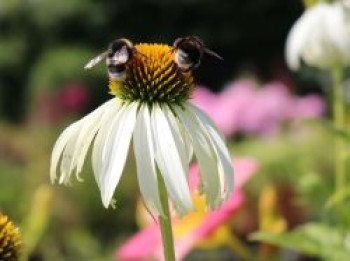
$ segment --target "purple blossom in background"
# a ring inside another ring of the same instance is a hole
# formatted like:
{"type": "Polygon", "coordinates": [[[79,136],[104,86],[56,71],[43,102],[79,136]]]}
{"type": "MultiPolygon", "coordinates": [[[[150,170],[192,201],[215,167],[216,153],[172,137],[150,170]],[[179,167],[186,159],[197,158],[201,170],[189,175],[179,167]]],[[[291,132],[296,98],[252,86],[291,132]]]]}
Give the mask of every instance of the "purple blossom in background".
{"type": "Polygon", "coordinates": [[[303,97],[292,95],[286,86],[280,82],[272,82],[265,85],[260,88],[252,81],[248,80],[240,80],[229,84],[227,88],[219,94],[215,94],[208,90],[199,86],[194,93],[192,101],[195,104],[211,116],[219,128],[227,137],[238,133],[253,134],[270,134],[276,132],[282,122],[295,119],[320,117],[326,108],[321,97],[317,95],[310,95],[303,97]]]}

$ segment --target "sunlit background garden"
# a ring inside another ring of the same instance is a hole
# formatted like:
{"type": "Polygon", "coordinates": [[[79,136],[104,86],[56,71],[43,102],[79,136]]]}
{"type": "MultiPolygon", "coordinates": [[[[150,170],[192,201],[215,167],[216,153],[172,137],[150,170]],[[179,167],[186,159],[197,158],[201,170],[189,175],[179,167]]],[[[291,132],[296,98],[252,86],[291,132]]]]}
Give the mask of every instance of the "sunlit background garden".
{"type": "MultiPolygon", "coordinates": [[[[112,40],[125,37],[136,43],[149,42],[172,44],[176,38],[191,35],[199,36],[208,47],[220,54],[225,59],[221,61],[209,56],[204,57],[199,68],[195,72],[197,87],[190,100],[210,116],[224,135],[233,159],[235,186],[234,192],[218,211],[205,211],[201,197],[194,190],[193,195],[198,211],[173,221],[176,252],[179,260],[200,260],[293,261],[318,260],[345,261],[350,255],[350,188],[347,177],[350,135],[346,124],[350,100],[350,86],[345,68],[350,62],[350,45],[347,53],[327,48],[327,61],[337,58],[335,63],[321,63],[300,51],[300,64],[286,64],[286,40],[292,26],[303,13],[305,8],[314,8],[318,0],[284,0],[164,0],[97,1],[90,0],[0,0],[0,213],[7,216],[19,230],[22,235],[19,260],[43,261],[84,260],[160,260],[162,248],[158,224],[144,207],[137,182],[135,161],[131,153],[115,196],[115,207],[107,209],[103,207],[92,169],[90,158],[86,160],[82,173],[83,183],[73,177],[68,187],[50,183],[49,175],[51,151],[58,136],[66,126],[85,115],[110,98],[106,65],[102,63],[91,70],[84,70],[84,65],[92,58],[103,51],[112,40]],[[340,86],[341,92],[333,91],[340,86]]],[[[343,3],[348,25],[347,35],[333,23],[334,32],[350,44],[350,4],[345,1],[322,1],[343,3]]],[[[194,163],[190,168],[189,178],[192,188],[197,182],[198,168],[194,163]]],[[[4,227],[0,221],[0,260],[16,260],[3,258],[1,251],[7,243],[2,239],[4,227]]],[[[323,54],[323,48],[309,41],[309,48],[323,54]]],[[[319,35],[306,33],[308,39],[318,39],[319,35]]]]}

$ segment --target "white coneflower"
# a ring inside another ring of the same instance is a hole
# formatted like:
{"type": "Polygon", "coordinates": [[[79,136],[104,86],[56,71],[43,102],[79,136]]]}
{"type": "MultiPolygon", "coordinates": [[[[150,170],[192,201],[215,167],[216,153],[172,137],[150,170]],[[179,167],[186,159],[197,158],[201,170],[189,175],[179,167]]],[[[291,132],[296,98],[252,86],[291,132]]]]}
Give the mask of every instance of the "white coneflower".
{"type": "MultiPolygon", "coordinates": [[[[189,189],[187,176],[189,163],[195,153],[201,173],[201,190],[206,195],[207,201],[211,208],[217,208],[232,191],[232,172],[231,159],[223,138],[210,119],[202,112],[188,102],[194,85],[191,71],[181,69],[174,60],[174,49],[167,45],[151,44],[141,44],[133,46],[124,39],[124,45],[119,41],[103,55],[107,57],[110,79],[109,87],[114,97],[86,116],[65,129],[54,145],[51,162],[51,178],[53,182],[58,179],[59,183],[66,183],[73,172],[79,178],[90,144],[93,143],[92,154],[92,166],[104,206],[108,207],[111,203],[114,192],[122,174],[131,142],[132,142],[136,161],[138,181],[141,193],[148,208],[158,214],[162,214],[162,206],[160,201],[157,176],[158,169],[164,181],[167,192],[177,212],[182,215],[194,209],[189,189]],[[56,169],[60,164],[60,176],[57,178],[56,169]],[[122,61],[118,62],[116,51],[122,61]]],[[[91,67],[103,58],[98,57],[88,64],[87,68],[91,67]]]]}
{"type": "Polygon", "coordinates": [[[301,59],[309,65],[321,68],[327,68],[348,65],[350,62],[350,12],[349,7],[346,1],[338,1],[333,3],[320,2],[308,8],[300,18],[296,22],[293,26],[288,36],[286,46],[286,59],[289,67],[295,70],[299,68],[301,59]]]}

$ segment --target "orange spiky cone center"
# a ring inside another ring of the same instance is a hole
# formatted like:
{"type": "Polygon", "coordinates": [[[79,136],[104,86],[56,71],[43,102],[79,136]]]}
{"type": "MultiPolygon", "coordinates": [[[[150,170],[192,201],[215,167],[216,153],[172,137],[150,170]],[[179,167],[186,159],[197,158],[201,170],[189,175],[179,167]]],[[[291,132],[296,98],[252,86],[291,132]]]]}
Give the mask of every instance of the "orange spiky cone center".
{"type": "Polygon", "coordinates": [[[111,79],[109,86],[112,94],[126,101],[137,101],[151,104],[155,103],[180,104],[188,99],[193,91],[194,81],[191,72],[185,72],[179,68],[174,61],[174,53],[169,45],[157,44],[140,44],[135,46],[137,51],[128,63],[126,71],[126,76],[125,80],[119,81],[111,79]]]}

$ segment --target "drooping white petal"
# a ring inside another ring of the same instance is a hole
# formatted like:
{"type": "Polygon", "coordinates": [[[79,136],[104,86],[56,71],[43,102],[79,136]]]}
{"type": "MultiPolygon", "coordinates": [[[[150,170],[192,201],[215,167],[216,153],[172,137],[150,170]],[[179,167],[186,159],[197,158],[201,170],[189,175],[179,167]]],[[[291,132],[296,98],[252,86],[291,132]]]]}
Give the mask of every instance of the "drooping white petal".
{"type": "Polygon", "coordinates": [[[220,190],[220,180],[217,165],[217,158],[212,145],[207,134],[194,116],[181,108],[175,108],[175,110],[187,132],[188,132],[191,138],[193,146],[194,152],[196,156],[199,167],[201,178],[202,189],[206,195],[207,200],[211,208],[215,209],[217,205],[221,198],[220,190]]]}
{"type": "Polygon", "coordinates": [[[214,147],[218,160],[218,168],[220,176],[222,193],[223,193],[223,199],[227,199],[228,195],[229,197],[232,192],[233,188],[233,172],[232,161],[231,157],[224,140],[223,137],[210,118],[203,112],[191,104],[187,104],[185,107],[195,116],[196,116],[198,120],[201,124],[206,130],[214,147]]]}
{"type": "Polygon", "coordinates": [[[173,113],[168,106],[164,105],[162,109],[163,109],[164,114],[167,119],[174,138],[175,144],[180,156],[182,166],[184,167],[184,171],[186,179],[187,179],[188,170],[189,168],[189,164],[188,164],[191,152],[190,145],[186,139],[185,132],[183,133],[181,132],[180,125],[173,113]]]}
{"type": "Polygon", "coordinates": [[[59,183],[67,182],[69,179],[70,175],[72,171],[71,169],[71,165],[73,165],[73,157],[74,151],[76,144],[77,138],[82,128],[83,122],[84,121],[80,120],[79,125],[79,126],[75,132],[70,136],[66,145],[63,151],[62,156],[60,168],[61,175],[59,179],[59,183]]]}
{"type": "Polygon", "coordinates": [[[184,124],[179,124],[179,120],[171,113],[171,119],[170,117],[172,123],[175,128],[176,132],[176,135],[180,137],[181,138],[181,142],[183,147],[184,153],[186,156],[183,158],[186,159],[187,157],[187,162],[190,163],[192,159],[194,151],[191,138],[189,134],[185,129],[183,125],[184,124]]]}
{"type": "Polygon", "coordinates": [[[55,181],[57,177],[57,172],[56,174],[58,164],[62,153],[67,144],[71,137],[75,135],[78,131],[82,122],[79,121],[72,124],[65,129],[59,137],[56,142],[53,148],[52,154],[51,154],[50,175],[51,182],[55,181]]]}
{"type": "MultiPolygon", "coordinates": [[[[76,175],[78,180],[80,180],[79,175],[81,171],[87,153],[90,145],[97,132],[100,127],[101,120],[102,116],[109,107],[110,105],[114,105],[115,101],[113,98],[112,100],[108,101],[92,112],[86,116],[81,120],[81,125],[77,134],[77,135],[71,137],[71,143],[72,147],[70,150],[68,144],[66,148],[68,156],[67,159],[69,167],[69,172],[68,176],[64,177],[64,175],[61,176],[60,183],[67,182],[70,175],[76,168],[76,175]]],[[[66,159],[65,154],[66,150],[63,154],[63,160],[66,159]]]]}
{"type": "Polygon", "coordinates": [[[172,127],[162,109],[169,110],[169,109],[166,105],[161,109],[156,103],[153,107],[151,115],[151,122],[153,139],[155,144],[155,155],[156,161],[164,180],[169,196],[173,202],[175,207],[180,215],[186,214],[188,211],[193,210],[193,206],[185,171],[186,168],[183,164],[173,133],[172,127]]]}
{"type": "Polygon", "coordinates": [[[111,101],[108,101],[90,113],[80,120],[74,123],[64,130],[58,139],[53,149],[52,155],[51,168],[50,172],[52,181],[56,180],[56,173],[57,165],[62,154],[62,158],[60,170],[61,173],[59,183],[63,183],[67,182],[72,172],[76,168],[78,180],[79,179],[78,175],[83,165],[86,154],[93,138],[99,127],[99,118],[105,111],[105,109],[111,101]]]}
{"type": "Polygon", "coordinates": [[[190,163],[192,159],[194,151],[192,144],[191,139],[188,133],[189,132],[184,131],[184,129],[182,125],[180,125],[180,131],[182,132],[184,139],[185,147],[188,154],[188,163],[190,163]]]}
{"type": "Polygon", "coordinates": [[[137,173],[140,190],[146,205],[154,213],[164,215],[159,195],[156,169],[154,159],[154,151],[149,108],[146,106],[142,106],[139,111],[133,135],[133,141],[135,157],[136,161],[137,173]]]}
{"type": "Polygon", "coordinates": [[[103,162],[101,174],[99,174],[98,181],[101,192],[102,200],[105,207],[108,207],[111,201],[116,187],[120,179],[126,160],[129,149],[130,142],[134,128],[136,120],[136,116],[137,104],[133,103],[123,107],[120,112],[115,123],[112,127],[110,143],[106,144],[106,153],[105,157],[106,161],[103,162]]]}
{"type": "Polygon", "coordinates": [[[118,119],[118,117],[121,111],[121,105],[119,99],[113,99],[113,103],[112,103],[106,108],[106,112],[101,118],[101,125],[97,135],[94,142],[92,154],[92,163],[94,175],[98,186],[100,185],[99,181],[99,177],[101,173],[103,164],[106,162],[105,153],[106,144],[110,143],[111,135],[110,136],[114,122],[118,119]]]}
{"type": "Polygon", "coordinates": [[[89,146],[92,141],[101,127],[101,126],[103,122],[102,120],[107,113],[112,108],[119,108],[119,101],[116,99],[111,99],[103,105],[103,112],[98,115],[95,120],[96,120],[95,124],[92,124],[90,133],[86,134],[85,141],[81,150],[80,153],[78,151],[78,155],[80,154],[79,158],[78,159],[76,170],[76,171],[78,175],[81,171],[82,167],[84,163],[85,158],[89,148],[89,146]]]}

